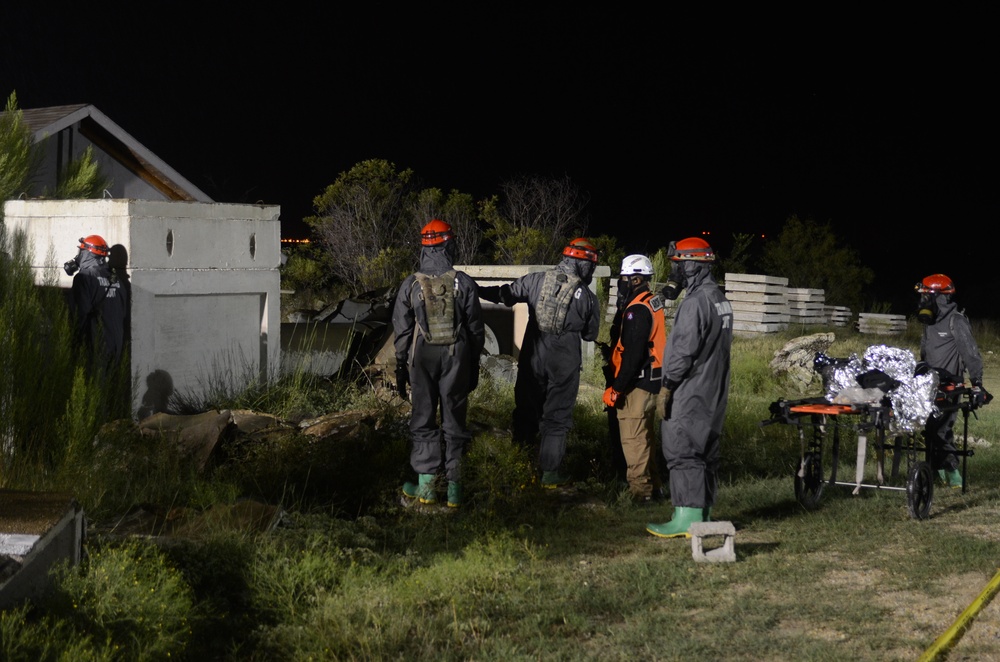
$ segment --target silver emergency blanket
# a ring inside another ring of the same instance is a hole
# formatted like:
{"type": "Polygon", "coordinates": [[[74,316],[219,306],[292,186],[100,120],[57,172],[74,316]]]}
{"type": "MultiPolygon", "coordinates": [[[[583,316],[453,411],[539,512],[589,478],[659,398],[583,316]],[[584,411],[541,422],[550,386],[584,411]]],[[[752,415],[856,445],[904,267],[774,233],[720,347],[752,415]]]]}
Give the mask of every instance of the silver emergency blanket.
{"type": "Polygon", "coordinates": [[[939,377],[933,369],[921,375],[915,375],[917,361],[911,351],[882,345],[868,347],[862,358],[853,353],[848,359],[837,359],[830,361],[822,371],[826,399],[835,404],[876,404],[882,401],[883,397],[888,396],[893,415],[890,419],[889,433],[915,432],[923,429],[928,417],[937,411],[934,402],[938,387],[939,377]],[[878,388],[861,388],[858,377],[874,370],[881,371],[898,383],[886,393],[878,388]]]}

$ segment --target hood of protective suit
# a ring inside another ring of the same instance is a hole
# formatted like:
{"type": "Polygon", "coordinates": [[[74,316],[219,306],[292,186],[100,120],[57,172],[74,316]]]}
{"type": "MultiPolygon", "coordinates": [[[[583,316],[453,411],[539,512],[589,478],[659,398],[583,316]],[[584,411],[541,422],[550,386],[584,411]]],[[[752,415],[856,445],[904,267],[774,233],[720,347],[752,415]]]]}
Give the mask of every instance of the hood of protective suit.
{"type": "Polygon", "coordinates": [[[690,291],[696,288],[711,277],[711,267],[709,263],[690,260],[684,260],[679,262],[679,272],[683,280],[682,287],[690,291]]]}
{"type": "Polygon", "coordinates": [[[564,256],[556,267],[568,275],[580,278],[585,284],[589,286],[592,280],[594,272],[596,268],[596,264],[590,261],[572,257],[564,256]]]}
{"type": "Polygon", "coordinates": [[[419,265],[419,272],[430,275],[439,275],[453,268],[455,245],[453,241],[448,241],[443,244],[435,246],[422,246],[421,249],[419,265]]]}
{"type": "Polygon", "coordinates": [[[95,270],[101,267],[104,263],[103,259],[87,250],[81,249],[78,254],[77,259],[77,263],[81,271],[95,270]]]}
{"type": "Polygon", "coordinates": [[[952,299],[951,295],[945,294],[925,294],[921,296],[917,317],[919,321],[925,324],[932,324],[942,320],[957,309],[957,303],[952,299]]]}

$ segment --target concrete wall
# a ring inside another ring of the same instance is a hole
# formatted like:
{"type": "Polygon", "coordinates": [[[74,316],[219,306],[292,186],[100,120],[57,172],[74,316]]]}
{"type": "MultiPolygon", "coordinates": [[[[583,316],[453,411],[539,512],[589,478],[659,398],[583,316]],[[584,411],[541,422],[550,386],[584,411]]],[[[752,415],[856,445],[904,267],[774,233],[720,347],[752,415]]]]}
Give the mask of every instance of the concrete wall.
{"type": "Polygon", "coordinates": [[[132,288],[132,372],[139,386],[134,411],[142,415],[162,410],[169,392],[196,398],[219,380],[242,385],[249,376],[264,377],[278,373],[280,358],[280,207],[272,206],[114,199],[62,201],[7,201],[4,206],[7,231],[25,229],[32,245],[32,261],[38,283],[70,288],[72,279],[62,270],[62,264],[77,254],[78,238],[95,233],[103,237],[127,266],[132,288]]]}

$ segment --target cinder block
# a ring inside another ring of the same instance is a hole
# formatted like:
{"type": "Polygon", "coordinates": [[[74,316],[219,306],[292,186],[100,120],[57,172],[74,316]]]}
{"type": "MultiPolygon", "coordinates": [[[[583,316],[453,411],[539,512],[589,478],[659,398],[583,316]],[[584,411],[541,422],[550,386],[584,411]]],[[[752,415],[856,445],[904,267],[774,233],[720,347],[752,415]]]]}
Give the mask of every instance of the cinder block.
{"type": "Polygon", "coordinates": [[[690,524],[689,531],[691,539],[693,559],[697,562],[736,562],[735,547],[735,529],[732,523],[727,521],[713,521],[711,522],[698,522],[690,524]],[[722,546],[706,551],[704,547],[704,539],[708,537],[723,537],[722,546]]]}

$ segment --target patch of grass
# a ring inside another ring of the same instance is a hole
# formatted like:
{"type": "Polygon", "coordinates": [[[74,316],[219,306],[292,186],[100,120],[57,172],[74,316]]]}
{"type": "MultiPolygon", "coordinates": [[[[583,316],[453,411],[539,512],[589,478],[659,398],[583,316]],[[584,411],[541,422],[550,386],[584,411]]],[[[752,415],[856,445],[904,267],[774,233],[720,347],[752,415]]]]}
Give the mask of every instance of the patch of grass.
{"type": "MultiPolygon", "coordinates": [[[[99,537],[87,541],[91,561],[59,579],[57,603],[0,612],[0,653],[11,659],[185,659],[244,660],[359,659],[466,660],[553,659],[914,660],[947,628],[994,574],[1000,539],[992,523],[1000,513],[1000,408],[984,407],[969,421],[971,435],[980,440],[969,463],[969,490],[936,489],[929,520],[910,519],[904,492],[829,486],[812,512],[796,501],[792,476],[799,458],[799,439],[790,425],[761,426],[771,402],[786,395],[770,373],[769,360],[793,333],[735,340],[731,392],[724,432],[721,484],[713,519],[734,522],[737,563],[697,564],[688,540],[661,540],[645,533],[646,523],[666,521],[672,513],[670,502],[641,507],[624,498],[610,476],[601,372],[586,367],[565,463],[577,482],[557,491],[539,487],[533,449],[513,445],[509,432],[514,390],[485,376],[470,400],[470,423],[475,433],[464,460],[465,503],[460,509],[403,507],[398,486],[410,476],[407,421],[373,389],[345,382],[289,382],[243,400],[218,399],[217,408],[286,402],[337,403],[327,412],[358,416],[358,433],[337,441],[292,435],[228,444],[226,460],[198,475],[168,448],[152,448],[124,428],[104,427],[93,444],[79,446],[62,470],[81,491],[86,509],[105,513],[146,501],[196,508],[248,497],[282,505],[286,513],[277,529],[266,534],[220,532],[203,540],[165,540],[158,548],[99,537]],[[322,395],[293,392],[315,388],[328,391],[322,395]]],[[[886,338],[835,328],[831,356],[861,355],[870,344],[891,344],[915,350],[918,333],[886,338]]],[[[979,660],[1000,654],[1000,647],[988,638],[958,644],[979,660]]],[[[986,389],[1000,394],[1000,365],[986,349],[986,389]]],[[[843,473],[853,475],[853,442],[845,441],[843,473]]]]}

